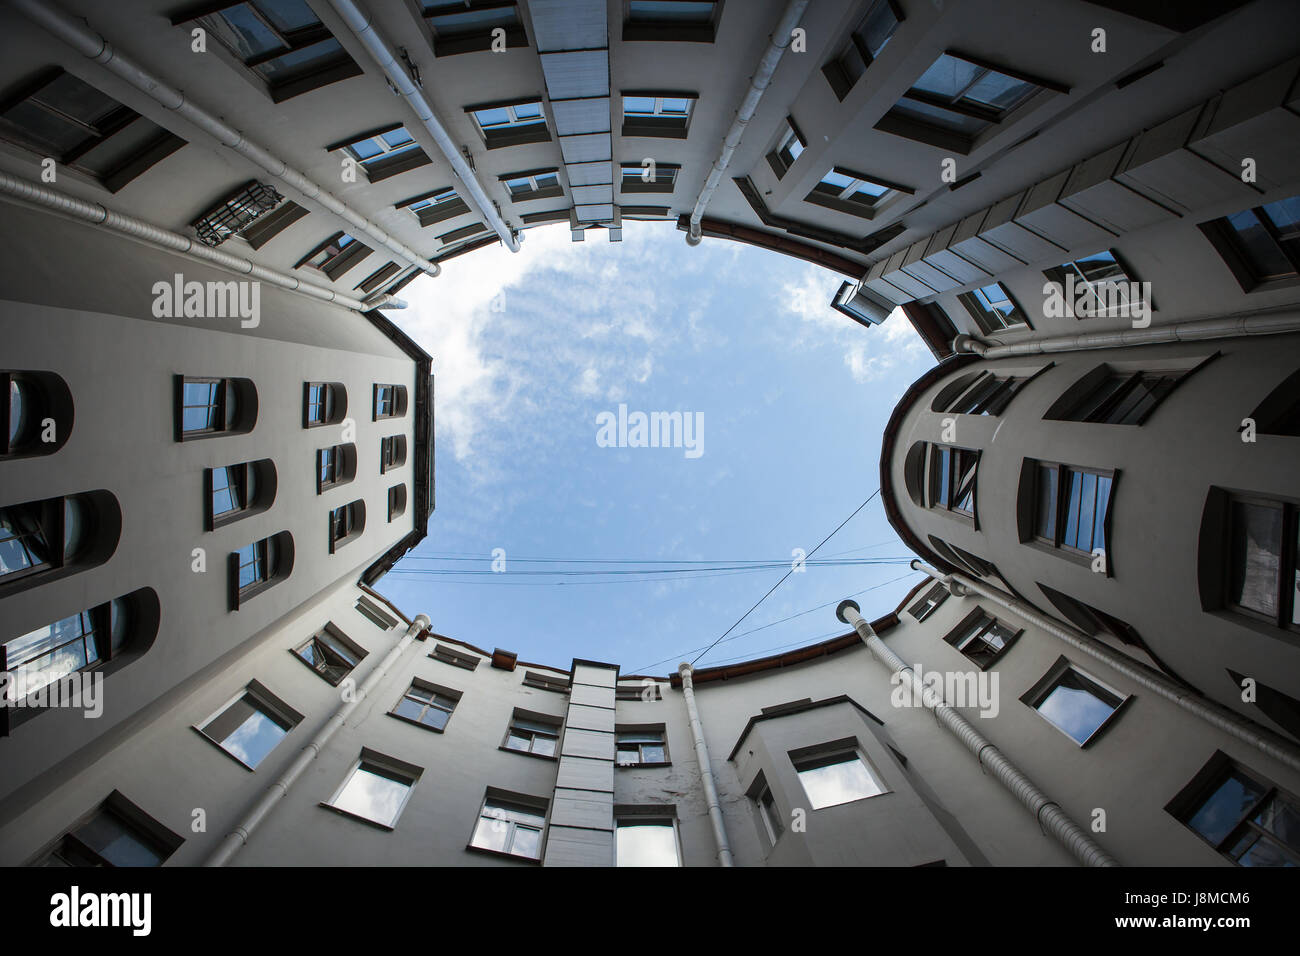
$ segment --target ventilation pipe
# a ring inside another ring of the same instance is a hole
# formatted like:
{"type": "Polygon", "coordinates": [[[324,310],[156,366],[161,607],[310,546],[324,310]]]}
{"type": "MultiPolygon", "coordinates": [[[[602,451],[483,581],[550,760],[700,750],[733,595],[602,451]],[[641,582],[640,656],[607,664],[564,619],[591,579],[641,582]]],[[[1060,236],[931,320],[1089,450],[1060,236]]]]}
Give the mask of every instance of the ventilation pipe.
{"type": "Polygon", "coordinates": [[[991,344],[965,334],[956,335],[952,345],[954,352],[976,354],[989,360],[1017,356],[1094,349],[1111,348],[1272,334],[1282,334],[1300,331],[1300,312],[1247,313],[1207,320],[1193,321],[1145,329],[1129,329],[1047,338],[1006,345],[991,344]]]}
{"type": "Polygon", "coordinates": [[[510,251],[518,252],[520,247],[517,236],[504,221],[419,88],[415,84],[387,40],[380,34],[367,13],[351,0],[329,0],[330,4],[358,40],[363,44],[397,90],[407,102],[466,188],[480,213],[510,251]]]}
{"type": "Polygon", "coordinates": [[[684,661],[678,668],[691,727],[711,824],[718,852],[719,863],[723,867],[732,867],[734,862],[724,824],[719,798],[693,689],[693,667],[684,661]]]}
{"type": "Polygon", "coordinates": [[[226,865],[243,846],[282,798],[286,795],[303,772],[319,754],[330,739],[345,723],[347,719],[384,677],[420,633],[431,626],[430,619],[421,613],[412,621],[405,633],[384,658],[367,676],[351,700],[343,703],[299,754],[289,767],[262,795],[250,811],[231,831],[217,848],[204,862],[203,866],[218,867],[226,865]]]}
{"type": "Polygon", "coordinates": [[[953,593],[964,591],[979,595],[1107,665],[1144,688],[1170,701],[1222,731],[1254,747],[1261,752],[1296,770],[1300,770],[1300,747],[1257,723],[1174,682],[1161,673],[1115,650],[1100,640],[1077,629],[1064,625],[1014,597],[964,574],[944,574],[918,560],[913,560],[910,567],[946,584],[953,593]]]}
{"type": "Polygon", "coordinates": [[[944,702],[940,694],[927,690],[912,668],[890,650],[861,615],[859,606],[853,600],[844,600],[837,606],[836,615],[839,620],[853,626],[872,654],[895,674],[903,675],[914,693],[935,716],[977,759],[982,769],[986,770],[1028,809],[1033,812],[1041,828],[1056,840],[1085,866],[1112,867],[1120,865],[1027,777],[995,746],[975,730],[967,720],[944,702]]]}
{"type": "Polygon", "coordinates": [[[339,200],[317,183],[262,147],[245,138],[241,133],[210,112],[187,100],[183,94],[110,45],[103,37],[46,0],[9,0],[10,4],[39,26],[157,102],[215,138],[223,145],[246,158],[289,187],[319,204],[397,258],[418,266],[432,276],[440,274],[439,266],[383,231],[375,224],[339,200]]]}
{"type": "Polygon", "coordinates": [[[705,210],[744,135],[748,122],[752,117],[782,57],[792,38],[792,32],[798,24],[810,0],[790,0],[775,29],[752,77],[750,86],[724,139],[722,148],[695,203],[686,233],[686,241],[693,246],[699,245],[702,237],[700,224],[705,210]]]}
{"type": "Polygon", "coordinates": [[[219,267],[227,271],[265,281],[290,291],[359,311],[381,308],[406,308],[405,302],[390,295],[383,295],[364,302],[337,292],[329,288],[308,283],[292,275],[260,266],[247,259],[224,252],[138,218],[109,210],[105,207],[0,171],[0,194],[61,213],[94,226],[138,239],[150,245],[219,267]]]}

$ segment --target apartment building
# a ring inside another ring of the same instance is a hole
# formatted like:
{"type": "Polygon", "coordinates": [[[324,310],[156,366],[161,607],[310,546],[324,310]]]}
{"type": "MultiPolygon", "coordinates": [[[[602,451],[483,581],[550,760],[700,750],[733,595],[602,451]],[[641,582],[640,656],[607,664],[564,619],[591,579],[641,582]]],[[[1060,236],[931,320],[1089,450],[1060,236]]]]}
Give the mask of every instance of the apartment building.
{"type": "Polygon", "coordinates": [[[1297,464],[1300,13],[1284,0],[1212,4],[862,0],[417,2],[11,0],[0,8],[1,389],[10,421],[0,459],[0,662],[37,692],[69,674],[104,678],[101,717],[70,708],[4,707],[0,863],[307,864],[1276,864],[1297,858],[1297,464]],[[873,623],[876,636],[914,668],[999,682],[998,710],[948,701],[1045,799],[1033,813],[924,706],[897,703],[898,683],[858,632],[780,657],[646,679],[604,661],[534,664],[439,636],[429,616],[409,619],[367,588],[424,534],[433,501],[432,360],[397,327],[403,287],[490,243],[515,248],[531,226],[566,224],[574,240],[620,237],[623,218],[675,221],[689,243],[706,236],[756,244],[842,273],[834,305],[868,335],[898,307],[940,361],[901,400],[884,435],[881,494],[898,534],[942,578],[873,623]],[[1064,841],[1035,817],[1061,813],[1064,841]]]}

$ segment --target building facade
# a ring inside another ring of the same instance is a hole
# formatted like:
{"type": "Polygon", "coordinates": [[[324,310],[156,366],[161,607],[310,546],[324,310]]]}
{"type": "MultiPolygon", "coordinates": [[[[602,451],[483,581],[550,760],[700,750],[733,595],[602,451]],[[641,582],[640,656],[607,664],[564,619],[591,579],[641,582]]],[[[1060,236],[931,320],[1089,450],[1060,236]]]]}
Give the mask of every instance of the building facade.
{"type": "Polygon", "coordinates": [[[0,644],[12,705],[3,709],[0,863],[748,865],[1300,864],[1297,467],[1300,17],[1293,4],[929,3],[857,0],[649,3],[602,0],[164,3],[12,0],[0,9],[6,56],[0,70],[0,344],[8,427],[0,461],[0,644]],[[682,232],[758,244],[844,274],[834,307],[865,326],[909,320],[940,361],[901,400],[885,433],[880,490],[895,529],[934,573],[901,607],[838,639],[775,658],[672,675],[622,675],[615,663],[528,664],[439,635],[428,617],[407,618],[368,587],[424,534],[433,501],[433,361],[393,323],[403,286],[467,253],[549,223],[618,240],[623,218],[674,220],[682,232]],[[103,692],[72,707],[39,702],[63,686],[103,692]],[[941,676],[940,699],[908,693],[923,672],[941,676]]]}

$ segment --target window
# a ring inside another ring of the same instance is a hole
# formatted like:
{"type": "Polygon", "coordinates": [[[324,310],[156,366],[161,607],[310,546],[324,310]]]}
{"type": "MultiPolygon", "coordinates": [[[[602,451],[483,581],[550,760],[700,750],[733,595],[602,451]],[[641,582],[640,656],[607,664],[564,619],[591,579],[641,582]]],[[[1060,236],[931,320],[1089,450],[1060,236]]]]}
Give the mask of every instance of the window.
{"type": "Polygon", "coordinates": [[[17,458],[40,454],[50,454],[62,448],[71,430],[72,408],[71,394],[65,382],[58,376],[48,372],[0,371],[0,421],[7,423],[7,427],[0,431],[0,459],[17,458]]]}
{"type": "Polygon", "coordinates": [[[404,435],[381,437],[381,451],[380,470],[381,474],[399,467],[405,464],[407,455],[407,443],[404,435]]]}
{"type": "Polygon", "coordinates": [[[1034,471],[1035,489],[1033,537],[1051,547],[1090,556],[1097,550],[1107,552],[1107,519],[1114,480],[1114,473],[1089,470],[1059,464],[1036,462],[1034,471]]]}
{"type": "Polygon", "coordinates": [[[387,612],[375,601],[364,595],[359,596],[355,605],[356,610],[373,623],[385,630],[390,629],[397,624],[398,619],[387,612]]]}
{"type": "Polygon", "coordinates": [[[767,785],[763,784],[762,788],[754,799],[765,832],[770,842],[774,846],[785,830],[771,790],[767,785]]]}
{"type": "MultiPolygon", "coordinates": [[[[1072,314],[1076,319],[1137,315],[1142,308],[1141,287],[1112,251],[1108,250],[1045,270],[1045,276],[1062,290],[1066,315],[1072,314]]],[[[1155,309],[1148,301],[1144,308],[1155,309]]]]}
{"type": "Polygon", "coordinates": [[[255,389],[249,380],[226,378],[195,378],[176,376],[176,439],[182,441],[215,436],[224,433],[245,433],[251,431],[256,418],[257,406],[255,389]]]}
{"type": "Polygon", "coordinates": [[[1227,533],[1226,604],[1232,610],[1291,630],[1300,630],[1300,511],[1294,503],[1230,493],[1227,497],[1227,533]]]}
{"type": "Polygon", "coordinates": [[[490,149],[536,142],[545,142],[550,140],[542,105],[538,98],[519,101],[468,108],[483,137],[486,147],[490,149]]]}
{"type": "Polygon", "coordinates": [[[1267,283],[1300,278],[1300,195],[1252,208],[1200,226],[1227,264],[1244,291],[1251,292],[1267,283]]]}
{"type": "Polygon", "coordinates": [[[333,797],[321,805],[350,817],[375,824],[386,829],[393,829],[411,793],[422,772],[420,768],[364,748],[360,759],[333,797]]]}
{"type": "Polygon", "coordinates": [[[930,478],[928,499],[929,507],[942,509],[973,518],[975,511],[975,499],[976,481],[979,453],[973,450],[958,448],[942,444],[930,444],[930,478]]]}
{"type": "Polygon", "coordinates": [[[695,101],[695,94],[679,93],[658,93],[654,92],[626,93],[622,94],[623,127],[621,135],[678,138],[686,138],[687,130],[695,101]]]}
{"type": "MultiPolygon", "coordinates": [[[[1300,437],[1300,370],[1289,376],[1265,398],[1250,416],[1257,424],[1257,431],[1262,434],[1295,437],[1300,437]]],[[[0,376],[0,389],[4,386],[0,376]]]]}
{"type": "Polygon", "coordinates": [[[1180,372],[1165,373],[1151,371],[1119,372],[1109,371],[1071,407],[1059,416],[1060,420],[1097,423],[1132,425],[1141,425],[1160,402],[1172,391],[1184,374],[1180,372]]]}
{"type": "Polygon", "coordinates": [[[395,208],[406,208],[415,213],[422,228],[470,212],[469,207],[453,188],[445,187],[416,196],[397,204],[395,208]]]}
{"type": "Polygon", "coordinates": [[[199,727],[199,732],[248,769],[255,769],[287,734],[302,720],[302,716],[269,693],[262,685],[254,681],[237,697],[212,716],[199,727]]]}
{"type": "Polygon", "coordinates": [[[392,485],[388,490],[388,521],[392,521],[405,513],[407,501],[407,493],[405,484],[392,485]]]}
{"type": "Polygon", "coordinates": [[[363,501],[357,500],[331,510],[329,518],[329,548],[331,554],[335,553],[338,549],[360,536],[364,529],[365,521],[365,507],[363,501]]]}
{"type": "Polygon", "coordinates": [[[814,810],[868,798],[887,792],[863,757],[855,748],[799,757],[791,753],[791,759],[804,790],[814,810]]]}
{"type": "Polygon", "coordinates": [[[273,211],[285,198],[273,187],[253,180],[239,188],[191,224],[201,241],[206,245],[213,247],[219,246],[231,237],[240,234],[257,220],[273,211]]]}
{"type": "Polygon", "coordinates": [[[1045,677],[1021,698],[1022,702],[1035,709],[1046,720],[1080,746],[1088,744],[1102,728],[1108,724],[1128,698],[1106,686],[1077,668],[1062,656],[1045,677]]]}
{"type": "Polygon", "coordinates": [[[516,709],[512,718],[503,747],[507,749],[539,756],[552,757],[556,755],[558,748],[560,725],[558,721],[528,716],[516,709]]]}
{"type": "Polygon", "coordinates": [[[58,569],[67,567],[86,555],[96,543],[99,521],[110,521],[120,527],[120,513],[115,520],[107,512],[109,498],[101,493],[94,495],[73,495],[0,507],[0,586],[33,576],[46,580],[58,569]]]}
{"type": "Polygon", "coordinates": [[[372,250],[347,233],[337,232],[315,248],[295,264],[294,268],[310,267],[321,272],[330,280],[336,280],[372,253],[372,250]]]}
{"type": "Polygon", "coordinates": [[[781,179],[807,147],[807,141],[791,117],[787,117],[780,131],[775,147],[766,157],[776,176],[781,179]]]}
{"type": "Polygon", "coordinates": [[[407,405],[407,392],[405,386],[398,385],[376,384],[374,388],[373,401],[373,420],[400,417],[406,413],[407,405]]]}
{"type": "Polygon", "coordinates": [[[128,599],[117,599],[59,620],[8,641],[0,647],[3,670],[12,675],[1,699],[6,704],[15,703],[71,674],[104,666],[123,650],[132,631],[131,610],[128,599]]]}
{"type": "Polygon", "coordinates": [[[541,858],[542,837],[545,826],[545,806],[537,806],[513,802],[494,795],[490,789],[481,808],[478,822],[470,842],[470,847],[536,860],[541,858]]]}
{"type": "Polygon", "coordinates": [[[654,162],[652,166],[641,163],[622,163],[620,167],[620,193],[669,193],[673,191],[680,171],[680,165],[654,162]]]}
{"type": "Polygon", "coordinates": [[[329,145],[329,151],[340,150],[357,162],[364,170],[369,182],[375,183],[394,175],[426,165],[432,161],[402,124],[397,125],[362,135],[354,139],[329,145]]]}
{"type": "Polygon", "coordinates": [[[361,71],[304,0],[247,0],[243,2],[205,5],[208,10],[219,7],[215,12],[198,18],[182,15],[172,18],[173,25],[198,23],[210,32],[231,55],[263,80],[273,101],[278,102],[340,80],[359,75],[361,71]]]}
{"type": "Polygon", "coordinates": [[[947,587],[940,582],[935,584],[909,609],[909,613],[918,621],[923,621],[927,618],[950,596],[947,587]]]}
{"type": "Polygon", "coordinates": [[[69,830],[36,865],[60,867],[143,867],[160,866],[183,844],[183,839],[158,823],[129,801],[119,791],[114,791],[89,817],[69,830]]]}
{"type": "Polygon", "coordinates": [[[231,609],[236,610],[250,598],[288,576],[292,568],[294,552],[291,534],[286,531],[271,537],[259,540],[240,548],[230,554],[229,561],[231,588],[231,609]]]}
{"type": "Polygon", "coordinates": [[[982,332],[987,335],[1019,327],[1029,327],[1025,314],[999,282],[969,292],[959,294],[958,299],[971,315],[982,332]]]}
{"type": "Polygon", "coordinates": [[[1126,622],[1107,613],[1040,583],[1038,587],[1067,620],[1086,633],[1092,635],[1106,634],[1124,643],[1141,648],[1154,658],[1136,630],[1126,622]]]}
{"type": "Polygon", "coordinates": [[[56,68],[32,78],[11,97],[0,100],[0,136],[32,151],[92,177],[111,192],[115,192],[156,163],[185,145],[185,141],[135,112],[74,75],[56,68]]]}
{"type": "Polygon", "coordinates": [[[569,679],[545,674],[537,672],[526,671],[522,686],[567,694],[569,690],[569,679]]]}
{"type": "Polygon", "coordinates": [[[356,454],[355,445],[349,443],[318,449],[316,454],[317,492],[319,494],[333,487],[348,483],[356,477],[356,454]]]}
{"type": "Polygon", "coordinates": [[[327,624],[303,644],[293,650],[294,654],[332,685],[337,686],[357,665],[367,652],[348,639],[332,622],[327,624]]]}
{"type": "Polygon", "coordinates": [[[345,386],[340,383],[306,382],[304,386],[304,427],[312,427],[329,424],[337,424],[342,422],[347,410],[347,396],[345,386]]]}
{"type": "Polygon", "coordinates": [[[638,814],[616,818],[616,844],[615,853],[616,867],[676,867],[681,865],[675,818],[638,814]]]}
{"type": "Polygon", "coordinates": [[[274,501],[277,485],[274,463],[269,459],[205,469],[206,505],[204,518],[206,530],[211,531],[226,524],[267,510],[274,501]]]}
{"type": "Polygon", "coordinates": [[[616,734],[616,765],[620,767],[647,766],[655,766],[668,764],[669,760],[663,724],[654,727],[634,729],[619,729],[616,734]]]}
{"type": "Polygon", "coordinates": [[[981,609],[977,609],[969,615],[949,634],[945,637],[945,641],[957,649],[983,669],[987,669],[1010,645],[1022,632],[999,621],[981,609]]]}
{"type": "Polygon", "coordinates": [[[1219,752],[1193,780],[1165,809],[1196,833],[1212,847],[1238,865],[1256,867],[1300,867],[1300,799],[1280,789],[1262,776],[1219,752]]]}
{"type": "Polygon", "coordinates": [[[698,42],[714,42],[717,18],[721,3],[715,0],[626,0],[626,15],[622,37],[623,41],[698,42]]]}
{"type": "Polygon", "coordinates": [[[562,196],[563,192],[559,182],[558,171],[554,169],[547,169],[508,174],[499,178],[509,193],[511,202],[516,203],[545,198],[552,198],[562,196]]]}
{"type": "Polygon", "coordinates": [[[441,687],[416,678],[390,713],[393,716],[438,732],[444,730],[461,696],[459,691],[441,687]]]}
{"type": "Polygon", "coordinates": [[[988,372],[976,374],[972,383],[959,391],[957,395],[933,410],[960,414],[1000,415],[1028,378],[1021,376],[999,376],[988,372]]]}
{"type": "Polygon", "coordinates": [[[503,30],[506,48],[527,46],[527,40],[515,3],[495,0],[425,0],[422,6],[422,13],[433,33],[433,46],[436,57],[493,49],[494,31],[503,30]]]}
{"type": "Polygon", "coordinates": [[[852,215],[871,218],[874,210],[895,196],[914,192],[910,188],[892,184],[887,184],[841,167],[835,167],[823,176],[821,180],[806,197],[806,201],[852,215]]]}
{"type": "Polygon", "coordinates": [[[823,66],[823,73],[838,98],[842,101],[865,71],[879,55],[893,35],[903,18],[901,13],[891,0],[875,0],[853,30],[847,43],[843,45],[835,57],[823,66]]]}
{"type": "Polygon", "coordinates": [[[943,53],[922,75],[878,124],[876,128],[965,154],[969,152],[976,137],[1004,119],[1041,89],[1069,92],[1063,87],[951,53],[943,53]]]}
{"type": "Polygon", "coordinates": [[[429,656],[442,662],[469,670],[475,670],[481,658],[462,653],[446,645],[439,643],[429,656]]]}

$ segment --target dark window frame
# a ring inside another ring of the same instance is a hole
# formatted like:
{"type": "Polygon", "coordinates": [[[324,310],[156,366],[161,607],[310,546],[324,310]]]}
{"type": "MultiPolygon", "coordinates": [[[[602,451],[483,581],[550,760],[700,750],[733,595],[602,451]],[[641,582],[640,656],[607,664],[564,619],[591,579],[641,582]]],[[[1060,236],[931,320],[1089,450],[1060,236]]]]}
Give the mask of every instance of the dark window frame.
{"type": "Polygon", "coordinates": [[[1292,865],[1300,866],[1300,846],[1290,846],[1253,821],[1272,802],[1279,801],[1290,805],[1293,813],[1300,814],[1300,798],[1294,794],[1221,751],[1216,751],[1206,764],[1163,809],[1208,845],[1235,865],[1242,865],[1230,851],[1239,845],[1250,831],[1258,834],[1256,840],[1264,840],[1278,845],[1292,865]],[[1191,820],[1233,775],[1245,776],[1262,794],[1241,811],[1235,824],[1230,827],[1222,840],[1214,842],[1192,825],[1191,820]]]}
{"type": "Polygon", "coordinates": [[[1089,748],[1112,726],[1134,698],[1133,694],[1126,694],[1104,683],[1062,655],[1034,685],[1020,697],[1020,701],[1033,710],[1046,722],[1081,749],[1089,748]],[[1096,698],[1111,707],[1111,711],[1091,732],[1084,740],[1080,741],[1045,715],[1039,708],[1070,673],[1095,689],[1087,689],[1096,698]],[[1114,702],[1107,700],[1107,696],[1114,698],[1114,702]]]}
{"type": "Polygon", "coordinates": [[[1214,220],[1198,224],[1198,228],[1223,260],[1244,293],[1291,288],[1300,284],[1300,232],[1295,235],[1281,232],[1265,211],[1268,202],[1214,220]],[[1271,245],[1273,254],[1290,263],[1291,271],[1283,273],[1265,273],[1242,241],[1238,230],[1231,222],[1231,216],[1244,216],[1249,214],[1271,245]]]}
{"type": "MultiPolygon", "coordinates": [[[[1042,549],[1090,566],[1097,546],[1094,536],[1093,550],[1085,551],[1064,542],[1070,496],[1062,492],[1068,487],[1066,480],[1069,475],[1089,475],[1110,480],[1102,526],[1102,550],[1105,556],[1105,573],[1107,577],[1113,576],[1113,565],[1111,543],[1113,539],[1113,513],[1116,490],[1120,475],[1118,470],[1075,465],[1040,459],[1026,459],[1025,464],[1029,469],[1030,494],[1027,535],[1022,530],[1022,541],[1034,544],[1042,549]],[[1051,469],[1056,477],[1055,508],[1051,538],[1041,534],[1042,521],[1040,516],[1042,468],[1051,469]]],[[[1092,524],[1095,532],[1096,522],[1096,504],[1102,499],[1095,494],[1092,524]]],[[[1082,492],[1079,506],[1082,513],[1082,492]]]]}
{"type": "MultiPolygon", "coordinates": [[[[529,47],[528,37],[518,10],[518,4],[512,0],[462,0],[459,4],[446,4],[460,6],[460,12],[475,12],[497,10],[509,10],[513,12],[513,22],[495,24],[477,29],[461,31],[441,30],[434,21],[439,14],[430,13],[429,2],[421,2],[419,13],[429,31],[430,45],[436,58],[441,57],[493,50],[493,30],[499,28],[505,31],[506,50],[529,47]]],[[[455,11],[449,11],[441,16],[451,16],[455,11]]]]}
{"type": "Polygon", "coordinates": [[[905,20],[901,7],[893,0],[874,0],[850,32],[849,39],[838,47],[838,52],[822,66],[822,72],[837,99],[843,101],[893,38],[899,27],[905,20]],[[883,43],[873,52],[862,34],[869,19],[882,7],[889,10],[895,20],[883,43]],[[852,75],[855,70],[849,68],[850,58],[855,55],[862,65],[856,76],[852,75]]]}
{"type": "Polygon", "coordinates": [[[305,641],[290,650],[291,654],[303,664],[332,686],[338,686],[360,663],[370,653],[354,642],[335,625],[331,620],[315,632],[305,641]],[[319,656],[322,666],[313,663],[303,652],[319,642],[324,650],[319,656]],[[328,663],[331,657],[338,657],[342,663],[328,663]],[[342,651],[332,647],[329,641],[341,646],[342,651]],[[349,661],[343,652],[355,659],[349,661]],[[329,673],[332,669],[338,671],[336,674],[329,673]]]}
{"type": "Polygon", "coordinates": [[[725,0],[707,0],[714,5],[707,23],[685,23],[669,20],[656,20],[650,19],[639,22],[633,17],[632,0],[623,0],[623,13],[622,40],[626,42],[686,42],[711,43],[715,42],[725,0]]]}
{"type": "Polygon", "coordinates": [[[944,642],[985,671],[989,669],[1002,658],[1024,632],[1023,628],[1015,629],[980,607],[976,607],[969,613],[943,638],[944,642]],[[999,628],[1010,633],[1003,638],[1002,647],[995,647],[985,636],[999,628]],[[989,652],[976,654],[967,649],[976,643],[989,652]]]}
{"type": "Polygon", "coordinates": [[[620,90],[618,94],[621,119],[620,134],[624,137],[644,137],[678,139],[687,139],[697,108],[700,95],[694,92],[674,91],[661,89],[643,90],[620,90]],[[656,112],[652,114],[626,113],[625,98],[652,98],[656,100],[656,112]],[[682,99],[690,102],[686,115],[662,113],[660,101],[668,99],[682,99]]]}

